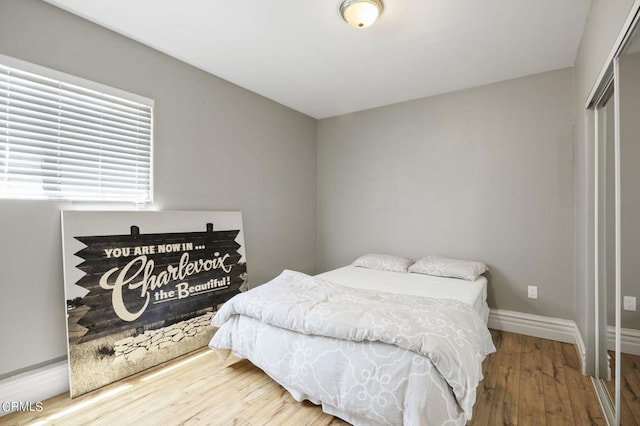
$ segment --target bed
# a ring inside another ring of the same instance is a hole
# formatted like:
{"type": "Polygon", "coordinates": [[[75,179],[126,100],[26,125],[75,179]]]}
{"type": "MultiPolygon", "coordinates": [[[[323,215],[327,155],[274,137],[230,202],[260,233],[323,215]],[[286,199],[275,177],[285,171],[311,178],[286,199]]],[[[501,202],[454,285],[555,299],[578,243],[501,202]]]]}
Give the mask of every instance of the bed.
{"type": "Polygon", "coordinates": [[[315,276],[287,270],[270,282],[235,297],[223,305],[214,318],[213,325],[219,328],[208,345],[223,357],[230,353],[248,359],[281,385],[298,401],[307,400],[322,407],[323,411],[357,425],[464,425],[471,417],[478,383],[482,380],[482,360],[495,349],[486,325],[488,310],[486,302],[487,279],[482,276],[473,281],[404,272],[383,271],[353,266],[348,266],[315,276]]]}

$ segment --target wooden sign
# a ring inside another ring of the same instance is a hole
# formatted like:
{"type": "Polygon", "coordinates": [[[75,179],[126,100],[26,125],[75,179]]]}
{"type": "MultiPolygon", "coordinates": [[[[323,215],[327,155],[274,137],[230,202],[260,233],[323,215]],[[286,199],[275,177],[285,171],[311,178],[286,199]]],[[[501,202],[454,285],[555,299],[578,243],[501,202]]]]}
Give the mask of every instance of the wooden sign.
{"type": "Polygon", "coordinates": [[[241,216],[239,212],[90,212],[64,211],[63,216],[63,231],[66,305],[68,322],[69,359],[72,397],[86,392],[206,345],[214,332],[208,323],[218,306],[240,291],[247,278],[241,216]]]}

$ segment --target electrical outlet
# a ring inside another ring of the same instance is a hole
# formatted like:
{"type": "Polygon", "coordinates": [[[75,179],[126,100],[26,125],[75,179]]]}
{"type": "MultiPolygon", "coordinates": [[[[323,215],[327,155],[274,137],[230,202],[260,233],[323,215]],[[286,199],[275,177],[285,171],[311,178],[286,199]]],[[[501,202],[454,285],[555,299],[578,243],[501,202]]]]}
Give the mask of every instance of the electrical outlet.
{"type": "Polygon", "coordinates": [[[532,299],[536,299],[538,298],[537,291],[537,286],[528,286],[528,298],[532,299]]]}
{"type": "Polygon", "coordinates": [[[636,297],[628,296],[624,296],[623,301],[623,306],[624,310],[631,311],[636,311],[636,297]]]}

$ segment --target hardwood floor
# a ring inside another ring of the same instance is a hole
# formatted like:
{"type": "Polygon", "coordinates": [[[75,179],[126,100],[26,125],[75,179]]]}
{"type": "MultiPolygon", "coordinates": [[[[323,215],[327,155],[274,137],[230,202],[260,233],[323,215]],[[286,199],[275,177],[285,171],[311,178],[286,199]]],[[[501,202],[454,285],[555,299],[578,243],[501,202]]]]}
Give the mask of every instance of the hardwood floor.
{"type": "MultiPolygon", "coordinates": [[[[246,360],[221,361],[207,348],[144,372],[72,400],[66,394],[44,401],[44,409],[41,413],[33,412],[14,413],[0,418],[0,425],[15,425],[35,424],[40,425],[173,425],[345,425],[343,421],[323,413],[320,408],[308,402],[299,403],[261,371],[246,360]]],[[[589,377],[581,375],[576,351],[572,345],[510,333],[491,330],[498,351],[487,358],[483,365],[485,378],[478,388],[478,394],[471,425],[605,425],[605,422],[589,377]]]]}
{"type": "Polygon", "coordinates": [[[476,426],[485,425],[607,425],[589,376],[582,376],[578,355],[573,345],[511,333],[491,330],[497,352],[487,357],[483,363],[484,379],[478,387],[477,397],[472,420],[467,424],[476,426]]]}
{"type": "MultiPolygon", "coordinates": [[[[622,395],[620,416],[622,425],[627,426],[633,426],[640,425],[640,356],[625,353],[621,353],[621,369],[622,373],[620,390],[622,395]]],[[[614,381],[610,380],[605,382],[611,396],[615,395],[614,381]]],[[[615,372],[615,353],[610,350],[609,354],[611,361],[611,369],[615,372]]]]}

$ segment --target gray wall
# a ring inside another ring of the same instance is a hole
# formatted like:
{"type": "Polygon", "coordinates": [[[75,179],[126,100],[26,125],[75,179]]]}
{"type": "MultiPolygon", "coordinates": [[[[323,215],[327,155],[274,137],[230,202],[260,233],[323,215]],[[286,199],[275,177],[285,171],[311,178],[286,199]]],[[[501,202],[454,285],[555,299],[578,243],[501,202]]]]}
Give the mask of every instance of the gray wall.
{"type": "Polygon", "coordinates": [[[575,67],[575,140],[574,147],[576,209],[575,218],[576,238],[575,242],[576,290],[576,313],[575,320],[585,343],[587,372],[593,375],[595,362],[594,319],[595,306],[594,299],[594,231],[593,192],[594,172],[593,115],[585,111],[585,103],[603,67],[634,1],[630,0],[593,0],[589,16],[578,52],[575,67]]]}
{"type": "Polygon", "coordinates": [[[382,252],[418,258],[430,254],[485,261],[490,267],[489,303],[491,307],[571,319],[574,315],[574,213],[572,147],[573,135],[573,69],[564,69],[457,92],[322,120],[318,124],[318,269],[322,271],[347,264],[363,253],[382,252]],[[527,285],[538,285],[539,300],[527,299],[527,285]]]}
{"type": "MultiPolygon", "coordinates": [[[[243,212],[247,260],[251,284],[260,284],[287,268],[315,273],[316,181],[316,120],[296,112],[38,0],[0,0],[0,53],[155,99],[154,159],[155,206],[162,209],[191,210],[239,210],[243,212]]],[[[87,206],[48,202],[0,200],[0,271],[0,330],[3,340],[0,356],[0,376],[66,355],[66,345],[59,209],[87,206]]]]}
{"type": "MultiPolygon", "coordinates": [[[[590,362],[593,345],[593,211],[592,188],[593,174],[592,121],[583,106],[634,0],[594,0],[576,62],[574,82],[570,71],[564,70],[321,121],[316,132],[316,121],[37,0],[0,0],[0,52],[155,99],[155,205],[161,209],[243,210],[248,262],[252,284],[257,284],[277,274],[283,267],[315,272],[316,224],[322,238],[317,241],[319,271],[345,264],[364,251],[386,251],[418,257],[431,252],[483,260],[492,265],[490,303],[495,307],[576,319],[586,343],[590,362]],[[567,145],[573,119],[566,111],[572,83],[575,90],[574,153],[567,145]],[[539,285],[540,301],[526,300],[526,285],[539,285]]],[[[60,248],[59,209],[85,207],[63,203],[0,200],[0,269],[0,319],[4,350],[0,352],[0,376],[66,355],[60,248]]]]}

